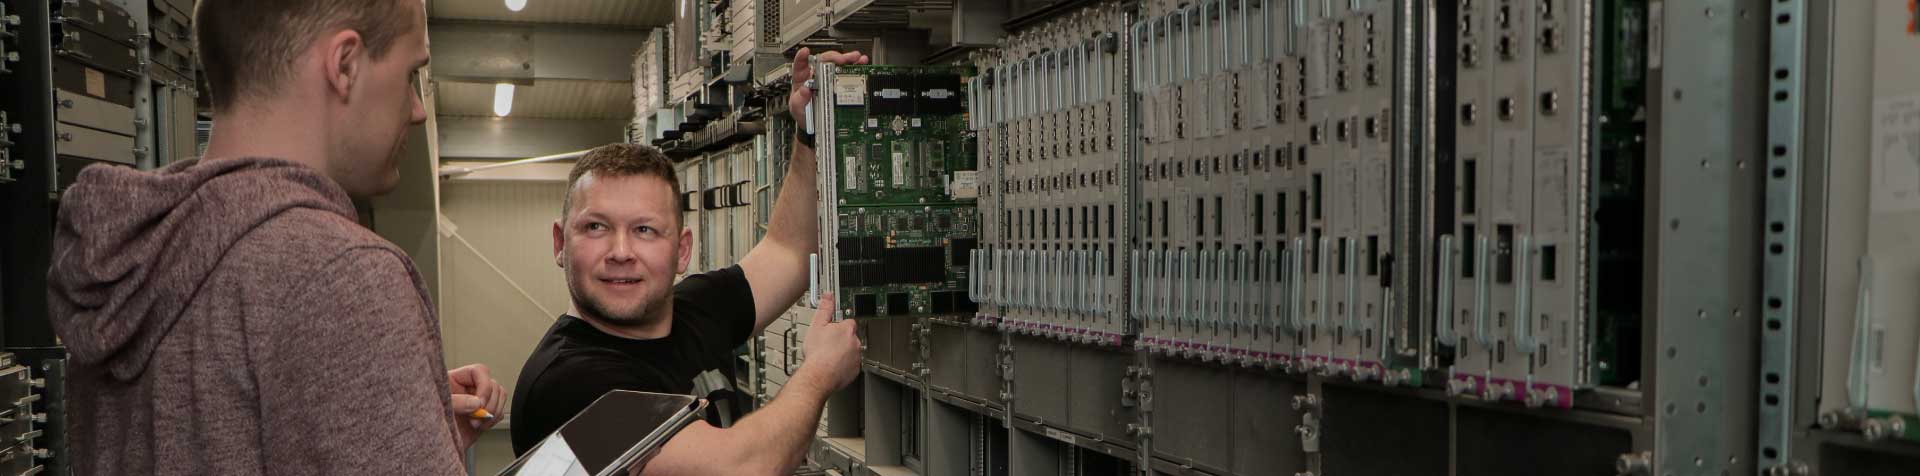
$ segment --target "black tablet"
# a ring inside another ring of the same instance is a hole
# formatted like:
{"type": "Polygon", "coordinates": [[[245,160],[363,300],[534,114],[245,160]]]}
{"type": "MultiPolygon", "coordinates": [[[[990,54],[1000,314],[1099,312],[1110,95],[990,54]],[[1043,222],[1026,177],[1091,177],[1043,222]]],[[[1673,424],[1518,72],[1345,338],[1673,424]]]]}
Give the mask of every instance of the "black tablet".
{"type": "Polygon", "coordinates": [[[690,396],[617,390],[605,394],[501,472],[500,476],[603,476],[623,474],[632,467],[644,465],[670,437],[699,418],[707,402],[690,396]]]}

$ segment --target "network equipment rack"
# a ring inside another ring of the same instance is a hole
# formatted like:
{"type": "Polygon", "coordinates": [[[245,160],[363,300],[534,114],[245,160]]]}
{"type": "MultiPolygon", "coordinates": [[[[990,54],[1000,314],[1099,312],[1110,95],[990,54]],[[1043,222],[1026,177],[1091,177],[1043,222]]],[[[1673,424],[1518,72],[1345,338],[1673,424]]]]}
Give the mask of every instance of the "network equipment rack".
{"type": "Polygon", "coordinates": [[[190,1],[75,0],[51,1],[6,0],[0,3],[0,87],[8,93],[0,97],[0,205],[6,208],[0,220],[0,304],[0,330],[7,352],[0,355],[0,403],[0,474],[66,474],[71,457],[65,445],[66,411],[64,402],[65,352],[53,335],[47,313],[46,270],[50,264],[52,227],[61,192],[76,179],[81,169],[92,166],[152,168],[197,155],[196,110],[198,68],[193,58],[190,1]]]}
{"type": "MultiPolygon", "coordinates": [[[[837,291],[867,345],[864,377],[830,403],[811,462],[848,474],[1676,474],[1906,474],[1917,463],[1913,336],[1905,270],[1913,256],[1898,240],[1912,215],[1901,192],[1903,138],[1916,131],[1910,1],[1273,0],[1036,2],[779,2],[779,45],[909,53],[858,72],[965,69],[964,111],[943,124],[968,142],[977,194],[961,205],[917,177],[934,169],[900,140],[929,140],[861,106],[816,103],[823,228],[819,291],[837,291]],[[972,216],[972,251],[944,257],[928,290],[959,290],[978,312],[921,312],[920,286],[867,286],[868,249],[935,244],[913,216],[972,216]],[[997,24],[997,43],[960,42],[997,24]],[[905,217],[874,213],[913,201],[905,217]]],[[[800,306],[768,331],[751,353],[768,399],[798,361],[808,308],[800,306]]]]}

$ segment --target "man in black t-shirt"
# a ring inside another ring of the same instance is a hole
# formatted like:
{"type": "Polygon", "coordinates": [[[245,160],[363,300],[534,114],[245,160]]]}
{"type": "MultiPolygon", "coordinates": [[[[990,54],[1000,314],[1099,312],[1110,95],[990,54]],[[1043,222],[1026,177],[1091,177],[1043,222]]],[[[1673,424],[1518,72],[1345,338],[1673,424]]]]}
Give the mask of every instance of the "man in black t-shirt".
{"type": "MultiPolygon", "coordinates": [[[[818,249],[814,157],[809,141],[796,137],[785,183],[774,206],[765,237],[735,266],[689,277],[670,287],[673,277],[688,270],[693,234],[681,221],[680,192],[672,162],[656,148],[618,143],[592,150],[575,163],[562,216],[552,228],[556,264],[564,270],[573,305],[570,314],[558,317],[524,366],[513,396],[511,427],[515,454],[523,454],[598,398],[612,389],[687,394],[710,400],[709,417],[679,433],[644,470],[644,474],[788,474],[804,459],[828,395],[852,381],[859,371],[859,342],[851,322],[830,322],[833,299],[823,296],[802,350],[808,357],[776,398],[750,415],[741,415],[748,397],[732,388],[734,351],[795,303],[808,286],[808,255],[818,249]]],[[[808,50],[802,49],[795,58],[789,105],[800,121],[813,92],[802,85],[812,77],[808,50]]],[[[867,58],[857,53],[822,53],[820,60],[840,64],[864,63],[867,58]]]]}

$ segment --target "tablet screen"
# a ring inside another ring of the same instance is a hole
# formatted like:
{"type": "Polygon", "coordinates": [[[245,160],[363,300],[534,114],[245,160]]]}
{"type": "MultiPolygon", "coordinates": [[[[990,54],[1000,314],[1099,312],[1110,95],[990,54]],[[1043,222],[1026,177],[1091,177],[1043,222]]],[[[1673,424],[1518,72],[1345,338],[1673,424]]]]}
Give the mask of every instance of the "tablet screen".
{"type": "Polygon", "coordinates": [[[692,396],[659,394],[625,391],[614,391],[604,395],[527,453],[519,462],[503,471],[502,475],[529,476],[590,476],[605,470],[657,429],[692,407],[697,402],[692,396]]]}

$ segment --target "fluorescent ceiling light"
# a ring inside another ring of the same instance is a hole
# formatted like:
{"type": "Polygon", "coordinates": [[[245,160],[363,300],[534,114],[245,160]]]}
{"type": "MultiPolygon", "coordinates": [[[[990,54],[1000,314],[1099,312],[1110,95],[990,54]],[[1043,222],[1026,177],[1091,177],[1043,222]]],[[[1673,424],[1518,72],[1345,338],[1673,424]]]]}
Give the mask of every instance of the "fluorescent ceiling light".
{"type": "Polygon", "coordinates": [[[497,117],[504,117],[510,114],[512,110],[515,85],[507,83],[501,83],[496,85],[493,110],[497,117]]]}
{"type": "Polygon", "coordinates": [[[523,10],[529,0],[505,0],[505,4],[510,11],[517,12],[523,10]]]}

